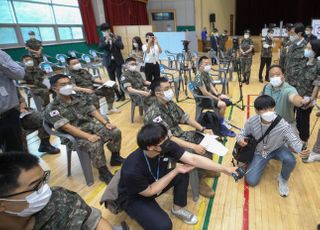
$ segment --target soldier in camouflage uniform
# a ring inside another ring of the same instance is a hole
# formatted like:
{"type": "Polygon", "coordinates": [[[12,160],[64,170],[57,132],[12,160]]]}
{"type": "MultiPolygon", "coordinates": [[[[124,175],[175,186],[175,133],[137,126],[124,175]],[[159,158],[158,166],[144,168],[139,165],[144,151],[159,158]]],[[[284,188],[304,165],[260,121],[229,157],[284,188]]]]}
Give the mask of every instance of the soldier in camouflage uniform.
{"type": "Polygon", "coordinates": [[[97,96],[102,96],[106,99],[108,107],[108,113],[118,113],[121,111],[113,107],[115,93],[118,92],[118,86],[115,84],[111,87],[104,86],[100,88],[95,87],[94,84],[102,85],[107,82],[93,76],[85,69],[81,68],[81,64],[78,59],[74,57],[71,57],[66,60],[69,66],[69,70],[71,77],[71,79],[76,86],[81,90],[87,93],[91,94],[92,101],[96,108],[99,108],[99,97],[97,96]]]}
{"type": "MultiPolygon", "coordinates": [[[[182,147],[192,151],[198,154],[204,155],[209,158],[212,158],[212,154],[206,152],[205,148],[200,145],[199,144],[204,137],[200,133],[212,134],[212,130],[207,129],[201,126],[198,122],[193,119],[180,108],[177,104],[172,101],[174,94],[171,88],[170,89],[170,84],[166,78],[161,78],[154,82],[152,86],[153,93],[157,99],[148,109],[145,115],[144,120],[145,124],[151,122],[160,123],[166,126],[168,130],[171,140],[177,143],[182,147]],[[192,127],[200,132],[192,131],[184,131],[178,124],[187,124],[192,127]]],[[[214,193],[211,188],[207,186],[204,180],[204,176],[218,176],[215,174],[211,174],[207,171],[203,170],[199,170],[199,177],[201,178],[200,189],[200,194],[206,197],[212,197],[214,193]]]]}
{"type": "Polygon", "coordinates": [[[273,35],[273,29],[268,29],[268,33],[266,37],[262,37],[262,42],[261,59],[259,71],[259,80],[262,84],[263,80],[262,73],[265,66],[266,66],[266,70],[265,81],[267,81],[269,82],[268,70],[271,64],[272,60],[272,50],[274,46],[273,35]]]}
{"type": "Polygon", "coordinates": [[[250,32],[249,30],[245,30],[244,33],[244,38],[241,42],[239,48],[240,52],[241,66],[241,70],[243,78],[243,82],[245,82],[246,84],[250,84],[249,83],[250,78],[252,61],[253,51],[254,47],[253,42],[250,37],[250,32]]]}
{"type": "Polygon", "coordinates": [[[136,59],[131,57],[125,60],[125,69],[120,79],[120,85],[121,83],[123,87],[130,95],[130,97],[133,102],[138,105],[142,105],[144,110],[145,112],[149,106],[154,102],[155,98],[151,96],[150,91],[147,87],[149,87],[151,83],[150,81],[144,80],[140,73],[137,70],[138,65],[137,67],[136,59]],[[142,100],[141,102],[141,98],[142,96],[142,100]]]}
{"type": "MultiPolygon", "coordinates": [[[[67,75],[59,74],[50,78],[50,83],[52,88],[57,94],[56,98],[47,107],[45,111],[45,120],[51,124],[56,129],[60,129],[70,134],[76,138],[79,147],[89,154],[93,164],[99,171],[99,178],[108,184],[112,177],[106,165],[106,160],[103,147],[105,142],[112,155],[111,158],[110,165],[115,166],[121,165],[124,159],[120,156],[121,138],[121,132],[117,127],[110,123],[109,119],[101,115],[99,111],[92,105],[88,105],[87,101],[82,96],[80,93],[73,95],[71,95],[73,91],[73,86],[67,75]]],[[[68,148],[73,148],[72,144],[63,138],[62,143],[67,145],[68,148]]]]}
{"type": "Polygon", "coordinates": [[[32,57],[34,61],[35,65],[36,66],[38,66],[42,61],[43,63],[43,56],[42,52],[43,48],[42,46],[42,42],[36,39],[35,37],[35,33],[32,31],[29,32],[30,39],[26,41],[26,48],[29,52],[29,53],[32,57]]]}
{"type": "Polygon", "coordinates": [[[288,50],[288,49],[291,44],[289,37],[289,33],[293,26],[293,24],[289,23],[286,26],[286,30],[288,34],[288,36],[283,38],[281,41],[281,45],[280,56],[279,64],[283,70],[285,70],[286,58],[288,50]]]}
{"type": "Polygon", "coordinates": [[[43,118],[41,113],[28,108],[24,98],[23,98],[20,93],[17,89],[20,106],[19,105],[20,113],[20,118],[22,129],[23,138],[22,138],[25,151],[28,149],[27,144],[26,136],[28,132],[37,130],[38,132],[38,136],[41,141],[38,150],[40,152],[45,152],[49,154],[55,154],[60,153],[60,150],[51,145],[49,139],[50,139],[50,135],[44,130],[43,125],[43,118]]]}
{"type": "Polygon", "coordinates": [[[308,58],[308,61],[301,71],[301,75],[297,79],[297,86],[296,88],[300,96],[310,98],[310,103],[306,106],[300,108],[296,108],[296,118],[297,128],[299,132],[300,139],[305,142],[307,142],[309,138],[310,134],[310,116],[316,100],[317,92],[314,92],[315,84],[317,82],[320,80],[320,61],[316,59],[320,54],[320,40],[311,40],[306,46],[304,53],[304,57],[308,58]]]}
{"type": "Polygon", "coordinates": [[[76,193],[61,187],[49,187],[48,182],[50,175],[50,171],[45,171],[40,167],[38,158],[32,154],[20,153],[5,153],[0,155],[0,204],[1,208],[0,215],[0,230],[19,229],[48,230],[69,229],[76,229],[91,230],[95,229],[118,230],[128,230],[129,228],[125,222],[121,222],[121,226],[113,226],[105,219],[101,216],[101,211],[95,208],[88,206],[84,200],[76,193]]]}
{"type": "Polygon", "coordinates": [[[301,76],[301,72],[306,63],[306,59],[304,56],[304,50],[307,43],[304,39],[303,35],[304,31],[304,25],[301,23],[296,23],[290,32],[290,40],[292,44],[290,45],[286,58],[286,63],[285,67],[286,79],[287,82],[294,87],[298,87],[297,86],[298,77],[301,76]]]}
{"type": "Polygon", "coordinates": [[[25,55],[21,58],[25,66],[25,75],[24,80],[29,86],[30,84],[31,91],[37,98],[41,103],[42,108],[44,108],[50,101],[50,92],[47,86],[43,84],[43,80],[44,81],[46,77],[46,73],[39,68],[39,67],[35,65],[33,60],[31,56],[29,55],[25,55]]]}

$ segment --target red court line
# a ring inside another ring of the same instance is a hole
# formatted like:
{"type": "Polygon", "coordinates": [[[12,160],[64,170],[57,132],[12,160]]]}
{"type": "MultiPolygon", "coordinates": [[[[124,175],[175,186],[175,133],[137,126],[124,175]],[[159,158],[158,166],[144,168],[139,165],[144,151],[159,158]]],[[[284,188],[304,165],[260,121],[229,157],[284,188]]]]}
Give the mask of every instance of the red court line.
{"type": "MultiPolygon", "coordinates": [[[[248,230],[249,228],[249,190],[248,185],[244,179],[244,198],[243,215],[243,230],[248,230]]],[[[247,95],[247,120],[250,116],[250,96],[253,96],[251,95],[247,95]]]]}

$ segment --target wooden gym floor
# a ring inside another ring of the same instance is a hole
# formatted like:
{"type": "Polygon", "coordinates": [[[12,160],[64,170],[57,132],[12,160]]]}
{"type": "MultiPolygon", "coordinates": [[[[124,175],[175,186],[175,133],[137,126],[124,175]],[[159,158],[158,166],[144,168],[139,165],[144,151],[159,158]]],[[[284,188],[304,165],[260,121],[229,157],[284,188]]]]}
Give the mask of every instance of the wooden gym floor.
{"type": "MultiPolygon", "coordinates": [[[[208,183],[216,188],[216,196],[211,200],[201,197],[196,203],[192,201],[191,192],[189,187],[187,208],[199,217],[198,225],[192,226],[187,225],[172,216],[173,229],[220,229],[228,230],[235,229],[266,229],[314,230],[320,222],[320,163],[303,164],[297,156],[297,165],[289,181],[290,195],[286,198],[280,197],[277,188],[277,182],[276,178],[280,170],[280,163],[272,160],[267,167],[260,184],[254,188],[245,187],[243,179],[236,184],[231,176],[222,175],[216,182],[208,179],[208,183]]],[[[82,173],[77,155],[74,153],[72,159],[72,176],[67,178],[67,166],[65,146],[61,146],[58,138],[52,137],[51,142],[62,149],[60,155],[44,155],[41,161],[43,166],[51,169],[52,175],[50,182],[50,186],[62,186],[79,193],[88,204],[100,209],[107,220],[116,225],[125,219],[132,229],[141,229],[138,224],[124,213],[117,215],[112,214],[102,206],[100,206],[99,201],[106,187],[104,183],[99,182],[97,170],[94,169],[95,183],[91,187],[87,187],[82,173]]],[[[136,109],[135,124],[130,124],[130,102],[125,102],[115,103],[123,111],[119,114],[110,115],[111,121],[119,127],[123,135],[121,154],[126,156],[136,149],[136,135],[143,122],[136,109]]],[[[243,85],[244,101],[246,106],[249,100],[249,106],[243,111],[235,107],[227,109],[227,114],[233,124],[242,128],[247,117],[254,114],[253,102],[257,94],[261,91],[263,84],[258,82],[259,52],[254,57],[250,85],[243,85]]],[[[170,191],[158,198],[158,200],[162,207],[169,213],[172,203],[172,195],[170,191]]],[[[235,139],[229,137],[225,145],[229,148],[229,153],[222,159],[215,158],[216,162],[220,160],[223,164],[230,165],[231,152],[235,139]]],[[[235,103],[239,98],[239,90],[235,74],[234,81],[230,83],[230,96],[235,103]]],[[[178,103],[185,111],[194,117],[195,107],[193,99],[178,103]]],[[[28,139],[30,151],[37,155],[39,141],[35,135],[31,134],[28,139]]],[[[317,123],[309,141],[309,148],[313,147],[319,128],[319,123],[317,123]]],[[[315,108],[311,120],[311,128],[316,123],[315,108]]],[[[110,159],[110,152],[106,150],[107,159],[110,159]]],[[[114,171],[118,168],[108,166],[114,171]]],[[[184,93],[181,93],[181,98],[185,97],[184,93]]]]}

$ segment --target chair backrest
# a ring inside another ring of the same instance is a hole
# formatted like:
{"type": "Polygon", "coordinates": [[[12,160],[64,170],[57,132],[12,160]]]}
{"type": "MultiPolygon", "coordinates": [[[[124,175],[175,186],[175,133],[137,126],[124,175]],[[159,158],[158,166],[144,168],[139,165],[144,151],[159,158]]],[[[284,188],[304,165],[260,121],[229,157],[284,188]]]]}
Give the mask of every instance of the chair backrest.
{"type": "Polygon", "coordinates": [[[39,66],[42,70],[48,74],[53,73],[52,63],[48,62],[43,62],[39,64],[39,66]]]}
{"type": "Polygon", "coordinates": [[[81,59],[87,63],[88,64],[92,63],[91,62],[91,59],[89,55],[87,54],[82,54],[81,59]]]}
{"type": "Polygon", "coordinates": [[[77,57],[76,52],[75,50],[69,50],[68,53],[69,56],[73,57],[77,57]]]}
{"type": "Polygon", "coordinates": [[[56,58],[61,64],[66,65],[66,56],[63,54],[58,54],[57,53],[56,58]]]}

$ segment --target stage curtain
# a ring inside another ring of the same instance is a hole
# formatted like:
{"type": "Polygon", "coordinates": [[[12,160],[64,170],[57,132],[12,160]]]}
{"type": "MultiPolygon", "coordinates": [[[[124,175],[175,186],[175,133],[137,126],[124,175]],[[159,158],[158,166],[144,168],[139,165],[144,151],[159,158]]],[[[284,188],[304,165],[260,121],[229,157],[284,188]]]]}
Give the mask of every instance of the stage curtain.
{"type": "Polygon", "coordinates": [[[87,44],[96,44],[99,42],[99,38],[98,34],[97,29],[95,18],[92,4],[91,0],[78,0],[83,23],[83,27],[86,35],[86,40],[87,44]]]}
{"type": "Polygon", "coordinates": [[[111,26],[120,25],[148,25],[148,18],[146,6],[146,3],[141,2],[133,0],[104,0],[104,8],[105,12],[106,22],[110,22],[111,26]]]}

